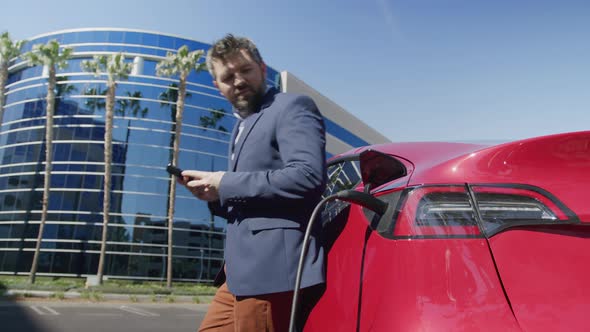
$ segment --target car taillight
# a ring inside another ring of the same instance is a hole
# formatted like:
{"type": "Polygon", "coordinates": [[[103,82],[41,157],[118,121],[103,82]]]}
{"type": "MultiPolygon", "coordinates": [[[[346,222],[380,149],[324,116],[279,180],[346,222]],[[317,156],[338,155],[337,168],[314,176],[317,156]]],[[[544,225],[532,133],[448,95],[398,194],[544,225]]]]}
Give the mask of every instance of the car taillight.
{"type": "Polygon", "coordinates": [[[486,236],[489,237],[509,227],[524,225],[543,224],[552,224],[565,223],[576,221],[575,215],[566,207],[555,198],[551,198],[550,194],[537,188],[525,186],[505,185],[476,185],[471,187],[478,209],[481,219],[482,228],[486,236]]]}
{"type": "Polygon", "coordinates": [[[420,238],[479,237],[483,234],[489,237],[506,228],[516,226],[538,224],[552,224],[576,221],[575,215],[566,207],[549,194],[537,188],[517,185],[479,185],[470,187],[457,185],[442,185],[440,186],[425,186],[406,189],[402,195],[394,221],[393,237],[420,238]]]}
{"type": "Polygon", "coordinates": [[[399,211],[394,233],[394,237],[477,237],[481,236],[473,205],[464,186],[434,186],[414,188],[406,191],[404,201],[399,211]]]}

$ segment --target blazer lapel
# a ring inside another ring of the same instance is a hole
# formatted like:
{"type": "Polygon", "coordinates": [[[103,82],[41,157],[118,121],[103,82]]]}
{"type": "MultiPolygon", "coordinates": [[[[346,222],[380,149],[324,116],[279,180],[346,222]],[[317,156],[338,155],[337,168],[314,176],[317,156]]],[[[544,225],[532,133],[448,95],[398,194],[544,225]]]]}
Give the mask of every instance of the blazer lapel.
{"type": "Polygon", "coordinates": [[[270,88],[267,92],[261,104],[260,111],[251,115],[247,118],[243,120],[245,126],[239,138],[234,147],[235,138],[237,137],[239,122],[235,125],[232,135],[232,141],[230,142],[230,146],[229,157],[230,155],[229,165],[228,169],[234,171],[236,170],[237,161],[243,145],[252,129],[258,121],[264,112],[264,110],[270,106],[274,100],[275,95],[279,92],[277,88],[270,88]],[[233,153],[233,159],[231,157],[233,153]]]}
{"type": "Polygon", "coordinates": [[[233,164],[231,169],[235,172],[238,159],[243,146],[248,136],[252,129],[258,121],[263,114],[262,110],[261,112],[255,113],[249,116],[244,122],[245,126],[240,136],[236,145],[235,145],[233,153],[234,153],[233,164]]]}
{"type": "Polygon", "coordinates": [[[238,120],[234,126],[228,146],[228,170],[233,170],[233,167],[235,158],[232,158],[233,154],[235,150],[235,141],[238,131],[239,126],[241,121],[244,121],[242,120],[238,120]]]}

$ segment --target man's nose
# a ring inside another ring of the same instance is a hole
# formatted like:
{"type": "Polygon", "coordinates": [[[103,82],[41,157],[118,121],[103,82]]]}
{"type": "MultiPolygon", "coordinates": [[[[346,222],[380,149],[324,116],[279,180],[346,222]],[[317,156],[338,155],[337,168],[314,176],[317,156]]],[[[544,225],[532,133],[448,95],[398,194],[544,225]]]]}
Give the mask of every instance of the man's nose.
{"type": "Polygon", "coordinates": [[[234,86],[238,87],[244,85],[245,83],[245,82],[244,78],[240,75],[236,74],[234,77],[234,86]]]}

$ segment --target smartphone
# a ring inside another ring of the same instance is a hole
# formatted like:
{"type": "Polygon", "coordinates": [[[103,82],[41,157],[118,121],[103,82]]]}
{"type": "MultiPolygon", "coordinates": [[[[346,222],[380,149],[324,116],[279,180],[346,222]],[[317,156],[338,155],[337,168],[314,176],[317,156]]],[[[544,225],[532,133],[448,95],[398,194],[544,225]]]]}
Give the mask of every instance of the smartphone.
{"type": "Polygon", "coordinates": [[[181,173],[182,173],[183,170],[177,167],[170,163],[171,164],[168,164],[166,168],[167,172],[178,177],[182,177],[181,173]]]}

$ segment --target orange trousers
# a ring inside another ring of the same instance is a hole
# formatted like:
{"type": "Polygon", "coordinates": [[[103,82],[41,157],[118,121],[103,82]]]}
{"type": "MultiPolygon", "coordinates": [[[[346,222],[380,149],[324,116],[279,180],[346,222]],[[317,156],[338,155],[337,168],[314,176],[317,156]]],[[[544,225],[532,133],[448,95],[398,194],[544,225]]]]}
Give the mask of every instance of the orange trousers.
{"type": "MultiPolygon", "coordinates": [[[[234,296],[230,292],[225,282],[217,291],[210,305],[207,313],[198,330],[200,332],[288,332],[293,291],[252,296],[234,296]]],[[[301,289],[299,299],[301,300],[298,312],[299,322],[304,322],[313,307],[323,292],[324,284],[301,289]]]]}

